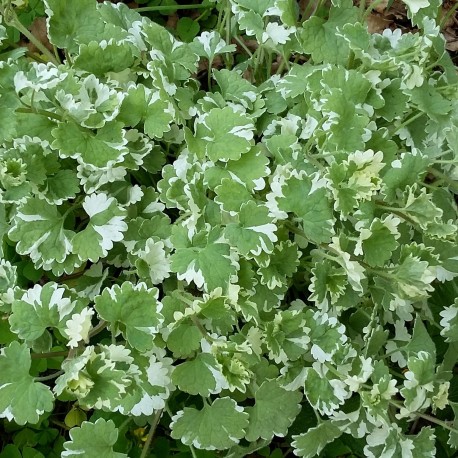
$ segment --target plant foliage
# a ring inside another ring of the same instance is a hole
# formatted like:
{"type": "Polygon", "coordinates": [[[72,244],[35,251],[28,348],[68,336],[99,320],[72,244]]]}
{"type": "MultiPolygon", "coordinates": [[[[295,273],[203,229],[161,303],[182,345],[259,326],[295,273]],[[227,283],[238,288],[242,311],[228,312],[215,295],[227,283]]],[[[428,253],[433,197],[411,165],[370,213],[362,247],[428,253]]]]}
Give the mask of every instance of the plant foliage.
{"type": "Polygon", "coordinates": [[[349,0],[332,0],[331,6],[300,17],[295,0],[220,0],[204,3],[202,17],[216,11],[217,23],[198,34],[206,22],[182,18],[175,36],[147,12],[143,15],[121,3],[51,0],[33,3],[44,8],[50,46],[37,42],[38,52],[10,48],[16,30],[26,34],[20,3],[2,0],[0,37],[4,41],[0,64],[0,344],[0,415],[8,438],[1,456],[146,456],[155,431],[151,456],[244,456],[273,444],[290,446],[298,457],[324,456],[409,457],[451,456],[458,445],[457,399],[458,285],[457,209],[454,198],[458,191],[458,77],[437,24],[438,0],[404,1],[417,32],[390,31],[370,35],[364,21],[365,10],[349,0]],[[58,435],[63,416],[70,434],[58,435]]]}

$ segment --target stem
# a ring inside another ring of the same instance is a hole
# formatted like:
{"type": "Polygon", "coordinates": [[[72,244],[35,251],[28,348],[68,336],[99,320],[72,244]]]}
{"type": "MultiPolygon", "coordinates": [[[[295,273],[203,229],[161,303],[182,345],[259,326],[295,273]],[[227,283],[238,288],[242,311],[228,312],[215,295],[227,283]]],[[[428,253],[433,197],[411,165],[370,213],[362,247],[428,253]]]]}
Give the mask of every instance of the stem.
{"type": "Polygon", "coordinates": [[[67,431],[71,429],[71,428],[64,424],[64,423],[57,420],[51,419],[50,422],[54,424],[67,431]]]}
{"type": "Polygon", "coordinates": [[[420,112],[409,118],[399,125],[393,132],[393,134],[397,133],[400,130],[412,122],[424,115],[424,113],[422,112],[420,112]]]}
{"type": "Polygon", "coordinates": [[[8,25],[16,29],[30,41],[43,55],[47,57],[49,61],[56,65],[60,65],[60,62],[36,37],[21,23],[11,5],[10,4],[3,8],[4,22],[8,25]]]}
{"type": "Polygon", "coordinates": [[[75,273],[64,275],[63,275],[59,278],[59,282],[61,282],[74,279],[84,275],[86,272],[85,270],[81,270],[81,271],[75,273]]]}
{"type": "MultiPolygon", "coordinates": [[[[376,321],[377,316],[379,307],[379,304],[374,304],[372,312],[370,317],[370,321],[368,325],[366,327],[367,329],[366,334],[369,340],[370,335],[372,330],[373,330],[375,321],[376,321]]],[[[364,355],[366,359],[369,348],[369,345],[366,345],[364,355]]]]}
{"type": "Polygon", "coordinates": [[[89,332],[88,337],[91,338],[93,337],[102,331],[106,328],[108,324],[106,321],[102,320],[89,332]]]}
{"type": "Polygon", "coordinates": [[[198,319],[198,318],[194,316],[190,316],[191,320],[193,323],[199,330],[204,338],[210,343],[214,342],[215,340],[210,336],[205,328],[202,324],[198,319]]]}
{"type": "Polygon", "coordinates": [[[261,44],[259,46],[255,52],[254,56],[255,58],[255,63],[253,71],[253,76],[254,74],[255,81],[259,83],[257,76],[258,70],[261,63],[264,58],[264,49],[261,44]],[[259,49],[259,54],[258,52],[259,49]]]}
{"type": "MultiPolygon", "coordinates": [[[[376,0],[370,4],[365,11],[363,15],[363,19],[366,19],[370,14],[374,8],[384,1],[385,0],[376,0]]],[[[363,0],[360,4],[364,5],[365,2],[363,0]]]]}
{"type": "Polygon", "coordinates": [[[440,30],[442,30],[445,26],[450,17],[453,15],[458,8],[458,2],[456,2],[449,10],[444,16],[441,20],[440,25],[440,30]]]}
{"type": "Polygon", "coordinates": [[[271,51],[268,51],[268,56],[266,68],[266,80],[267,80],[271,77],[272,73],[273,54],[272,53],[271,51]]]}
{"type": "Polygon", "coordinates": [[[193,307],[194,306],[194,302],[190,299],[189,299],[183,295],[179,293],[177,294],[176,294],[182,302],[189,306],[189,307],[193,307]]]}
{"type": "Polygon", "coordinates": [[[390,368],[389,371],[390,373],[396,377],[397,377],[402,380],[405,380],[405,376],[401,373],[395,370],[390,368]]]}
{"type": "MultiPolygon", "coordinates": [[[[321,7],[324,0],[318,0],[314,8],[313,9],[311,14],[310,17],[316,15],[316,14],[321,7]]],[[[310,1],[310,4],[313,5],[313,3],[314,2],[310,1]]]]}
{"type": "Polygon", "coordinates": [[[28,113],[39,114],[58,121],[63,121],[63,118],[59,115],[55,113],[45,110],[41,109],[29,108],[18,108],[17,107],[16,112],[21,113],[28,113]]]}
{"type": "Polygon", "coordinates": [[[193,458],[197,458],[197,455],[194,448],[192,444],[190,445],[189,446],[191,453],[191,454],[193,458]]]}
{"type": "Polygon", "coordinates": [[[230,25],[231,21],[231,4],[229,0],[227,1],[226,12],[225,22],[226,40],[226,44],[230,45],[231,41],[231,29],[230,25]]]}
{"type": "Polygon", "coordinates": [[[300,22],[304,22],[308,19],[310,18],[313,13],[312,8],[313,10],[313,4],[312,0],[309,0],[300,17],[299,23],[300,22]]]}
{"type": "Polygon", "coordinates": [[[350,50],[348,59],[347,64],[347,69],[353,69],[354,64],[355,60],[355,55],[353,51],[351,50],[350,50]]]}
{"type": "MultiPolygon", "coordinates": [[[[321,128],[327,119],[328,118],[322,117],[318,122],[314,130],[304,146],[303,149],[308,155],[310,148],[316,139],[316,136],[314,135],[317,130],[321,128]]],[[[323,170],[323,166],[317,161],[316,160],[315,165],[319,164],[319,168],[323,170]]],[[[324,132],[318,132],[318,134],[322,134],[324,132]]]]}
{"type": "Polygon", "coordinates": [[[220,8],[218,14],[217,23],[215,29],[221,34],[222,29],[221,28],[222,22],[223,8],[220,8]]]}
{"type": "Polygon", "coordinates": [[[167,403],[164,408],[164,409],[169,416],[171,420],[173,416],[174,416],[169,407],[167,403]]]}
{"type": "Polygon", "coordinates": [[[229,451],[225,458],[242,458],[251,454],[269,445],[271,441],[269,440],[260,439],[260,440],[250,443],[247,447],[235,446],[233,452],[229,451]]]}
{"type": "Polygon", "coordinates": [[[411,224],[415,226],[419,225],[412,219],[408,216],[403,213],[402,213],[401,209],[395,207],[391,207],[383,202],[377,200],[376,205],[384,209],[385,210],[390,211],[394,214],[400,217],[411,224]]]}
{"type": "Polygon", "coordinates": [[[212,66],[212,60],[209,60],[208,67],[207,77],[207,81],[208,91],[211,92],[212,88],[211,80],[212,78],[212,71],[211,73],[212,66]]]}
{"type": "Polygon", "coordinates": [[[62,63],[59,56],[58,52],[58,48],[54,45],[52,45],[53,49],[53,52],[56,59],[59,63],[62,63]]]}
{"type": "MultiPolygon", "coordinates": [[[[430,422],[438,425],[441,426],[446,429],[455,433],[458,433],[458,429],[455,428],[449,425],[448,422],[440,420],[430,415],[418,412],[412,412],[412,415],[422,418],[430,422]]],[[[398,408],[396,409],[400,409],[404,406],[395,401],[390,400],[389,402],[392,406],[398,408]]]]}
{"type": "Polygon", "coordinates": [[[301,229],[297,227],[292,223],[290,221],[286,221],[285,223],[285,227],[290,231],[295,234],[304,238],[308,240],[308,239],[305,234],[301,229]]]}
{"type": "Polygon", "coordinates": [[[150,430],[149,430],[147,438],[142,450],[140,457],[141,458],[146,458],[156,429],[162,414],[163,410],[164,409],[159,409],[156,413],[153,418],[153,419],[150,430]]]}
{"type": "Polygon", "coordinates": [[[428,168],[428,172],[441,179],[447,183],[447,184],[453,188],[458,191],[458,182],[452,179],[443,173],[433,168],[428,168]]]}
{"type": "Polygon", "coordinates": [[[34,381],[38,382],[42,382],[51,380],[56,378],[63,374],[64,372],[63,370],[59,370],[59,371],[49,375],[41,377],[36,377],[35,376],[34,381]]]}
{"type": "Polygon", "coordinates": [[[449,164],[458,165],[458,160],[454,159],[452,160],[434,160],[434,163],[437,164],[449,164]]]}
{"type": "Polygon", "coordinates": [[[118,428],[118,431],[121,432],[122,432],[133,419],[132,417],[128,417],[118,428]]]}
{"type": "Polygon", "coordinates": [[[73,64],[72,58],[71,57],[67,50],[64,50],[65,58],[68,64],[68,65],[72,66],[73,64]]]}
{"type": "Polygon", "coordinates": [[[235,36],[234,39],[242,48],[248,55],[250,58],[254,55],[253,54],[249,49],[239,37],[235,36]]]}
{"type": "Polygon", "coordinates": [[[32,353],[31,356],[32,359],[53,358],[51,357],[65,357],[68,355],[68,351],[57,351],[57,352],[37,353],[32,353]]]}
{"type": "Polygon", "coordinates": [[[180,10],[203,9],[210,9],[214,8],[214,5],[204,4],[192,4],[188,5],[172,5],[170,6],[164,5],[148,7],[134,8],[132,9],[140,13],[142,12],[169,11],[180,10]]]}
{"type": "Polygon", "coordinates": [[[282,74],[286,66],[287,70],[290,70],[289,60],[291,56],[290,53],[288,56],[284,55],[281,56],[281,60],[276,72],[277,76],[278,74],[282,74]]]}

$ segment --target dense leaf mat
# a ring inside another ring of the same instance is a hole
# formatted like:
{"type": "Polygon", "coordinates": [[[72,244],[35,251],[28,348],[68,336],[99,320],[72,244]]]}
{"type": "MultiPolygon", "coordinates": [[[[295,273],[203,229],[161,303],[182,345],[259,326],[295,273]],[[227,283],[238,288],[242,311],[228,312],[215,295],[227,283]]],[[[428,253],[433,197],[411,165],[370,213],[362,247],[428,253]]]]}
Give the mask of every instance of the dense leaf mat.
{"type": "Polygon", "coordinates": [[[139,5],[81,0],[1,1],[0,110],[0,439],[1,457],[201,457],[284,456],[449,457],[458,445],[456,361],[458,357],[458,260],[456,195],[458,191],[458,76],[440,31],[439,0],[405,0],[413,31],[389,30],[370,34],[365,21],[375,5],[355,7],[350,0],[311,3],[286,0],[215,0],[174,9],[188,11],[176,24],[169,23],[174,4],[144,1],[139,5]],[[46,37],[29,32],[26,23],[46,14],[46,37]]]}

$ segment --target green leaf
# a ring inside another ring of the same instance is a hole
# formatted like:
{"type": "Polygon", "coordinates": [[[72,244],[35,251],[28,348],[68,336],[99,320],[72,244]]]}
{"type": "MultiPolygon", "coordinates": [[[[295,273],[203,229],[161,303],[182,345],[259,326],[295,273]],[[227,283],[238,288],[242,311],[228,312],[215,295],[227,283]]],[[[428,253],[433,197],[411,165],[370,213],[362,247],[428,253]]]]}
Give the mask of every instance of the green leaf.
{"type": "Polygon", "coordinates": [[[441,331],[441,335],[444,337],[446,342],[458,342],[458,299],[456,299],[454,303],[448,307],[444,307],[443,311],[440,312],[440,316],[442,317],[440,324],[443,328],[441,331]]]}
{"type": "Polygon", "coordinates": [[[134,127],[146,116],[147,104],[145,88],[142,84],[138,84],[137,86],[133,85],[126,91],[125,96],[122,102],[117,120],[122,121],[126,126],[134,127]]]}
{"type": "Polygon", "coordinates": [[[171,427],[172,431],[171,436],[175,439],[180,439],[185,445],[192,445],[198,449],[211,450],[225,450],[238,443],[244,437],[246,428],[249,422],[247,413],[232,399],[226,397],[217,399],[211,405],[205,404],[202,410],[186,407],[175,415],[172,419],[171,427]]]}
{"type": "Polygon", "coordinates": [[[419,456],[432,458],[437,456],[436,453],[437,452],[436,445],[436,439],[435,430],[428,426],[422,428],[419,434],[415,436],[407,436],[412,439],[414,447],[413,452],[419,456]]]}
{"type": "Polygon", "coordinates": [[[126,142],[122,128],[122,123],[114,121],[107,123],[94,134],[92,130],[84,129],[73,122],[66,122],[59,123],[58,127],[52,130],[52,134],[55,139],[51,147],[58,149],[60,156],[64,158],[69,157],[76,158],[85,164],[89,164],[99,167],[106,167],[122,161],[124,156],[128,153],[126,142]]]}
{"type": "Polygon", "coordinates": [[[36,198],[30,198],[24,204],[20,206],[14,220],[13,225],[8,235],[11,240],[18,242],[16,248],[19,254],[28,254],[37,267],[43,266],[47,271],[51,268],[49,266],[55,261],[61,263],[70,254],[72,247],[71,240],[74,234],[72,231],[64,228],[65,217],[55,205],[50,205],[46,201],[36,198]]]}
{"type": "Polygon", "coordinates": [[[422,86],[413,88],[410,92],[411,94],[411,101],[417,106],[419,110],[424,111],[430,118],[439,122],[442,122],[444,116],[445,116],[449,113],[453,106],[452,102],[448,100],[432,85],[425,81],[422,86]]]}
{"type": "Polygon", "coordinates": [[[408,95],[401,90],[401,80],[398,78],[391,80],[390,84],[384,87],[381,94],[385,102],[384,106],[376,110],[376,113],[387,121],[390,122],[397,118],[401,118],[404,114],[407,108],[408,95]]]}
{"type": "MultiPolygon", "coordinates": [[[[134,377],[135,383],[128,388],[128,394],[119,401],[119,411],[124,415],[145,416],[149,416],[161,409],[164,409],[171,392],[175,390],[175,386],[172,382],[171,377],[174,367],[172,364],[174,362],[171,358],[165,357],[166,352],[163,348],[154,347],[152,350],[141,354],[134,352],[134,364],[131,366],[135,373],[134,377]]],[[[115,411],[118,407],[112,406],[115,411]]]]}
{"type": "Polygon", "coordinates": [[[179,389],[187,393],[194,395],[198,394],[206,397],[210,395],[219,393],[224,388],[228,387],[221,372],[221,368],[213,355],[206,353],[199,353],[194,360],[187,361],[176,366],[172,375],[172,379],[179,389]]]}
{"type": "Polygon", "coordinates": [[[92,41],[87,44],[81,45],[77,56],[74,61],[74,66],[97,76],[102,76],[109,72],[119,72],[132,66],[134,61],[133,46],[126,43],[108,43],[103,48],[98,41],[92,41]]]}
{"type": "Polygon", "coordinates": [[[220,183],[215,189],[216,196],[214,201],[219,204],[224,211],[231,212],[231,214],[237,214],[240,210],[242,204],[251,200],[252,196],[244,184],[236,182],[229,178],[223,178],[220,183]]]}
{"type": "Polygon", "coordinates": [[[262,14],[259,14],[254,11],[244,11],[240,18],[240,20],[238,24],[241,30],[245,30],[248,36],[256,36],[257,41],[260,41],[265,27],[264,24],[262,14]]]}
{"type": "Polygon", "coordinates": [[[428,297],[430,292],[434,290],[431,284],[435,278],[434,272],[427,262],[416,256],[409,254],[402,259],[399,264],[392,267],[390,275],[394,281],[391,286],[399,297],[407,299],[413,299],[417,300],[428,297]]]}
{"type": "Polygon", "coordinates": [[[266,267],[263,266],[258,269],[258,272],[261,276],[261,283],[271,289],[285,285],[288,279],[296,272],[299,261],[299,257],[301,253],[298,249],[296,244],[289,241],[281,242],[275,246],[274,250],[270,256],[269,263],[266,267]]]}
{"type": "Polygon", "coordinates": [[[88,458],[127,458],[128,455],[114,451],[114,447],[118,439],[118,430],[112,420],[107,421],[100,417],[95,423],[84,421],[80,427],[70,429],[70,440],[64,443],[65,450],[61,456],[72,457],[81,456],[81,454],[88,458]]]}
{"type": "Polygon", "coordinates": [[[291,425],[301,409],[300,403],[303,395],[297,391],[287,391],[274,380],[264,382],[255,393],[255,405],[246,409],[250,416],[250,423],[246,435],[246,439],[251,442],[261,438],[267,440],[271,439],[275,436],[284,437],[287,433],[288,429],[291,425]]]}
{"type": "Polygon", "coordinates": [[[312,293],[309,299],[317,301],[320,303],[329,296],[332,304],[336,303],[342,295],[344,295],[347,289],[348,283],[344,269],[337,267],[327,259],[318,262],[312,270],[312,282],[309,288],[312,293]]]}
{"type": "Polygon", "coordinates": [[[133,359],[130,355],[130,351],[125,346],[112,344],[108,346],[99,344],[95,347],[87,346],[82,354],[71,359],[64,360],[62,364],[63,374],[57,378],[54,390],[58,396],[63,395],[67,399],[77,399],[79,404],[87,410],[95,408],[99,409],[103,408],[114,411],[119,403],[125,395],[128,387],[132,384],[131,374],[126,371],[133,359]]]}
{"type": "Polygon", "coordinates": [[[5,105],[0,106],[0,116],[3,121],[0,127],[0,135],[5,141],[9,141],[16,136],[16,121],[15,110],[19,105],[19,101],[9,102],[14,106],[12,107],[5,106],[6,104],[5,97],[1,96],[2,104],[5,103],[5,105]]]}
{"type": "Polygon", "coordinates": [[[200,30],[200,26],[198,22],[188,17],[181,17],[178,21],[176,27],[176,31],[180,39],[185,42],[191,42],[196,36],[200,30]]]}
{"type": "Polygon", "coordinates": [[[245,79],[237,72],[225,69],[213,71],[213,76],[217,83],[225,100],[242,104],[244,107],[251,108],[256,99],[258,90],[255,86],[245,79]]]}
{"type": "Polygon", "coordinates": [[[367,341],[366,348],[367,349],[366,354],[367,357],[373,357],[378,354],[380,350],[385,344],[388,338],[389,332],[390,331],[383,329],[382,325],[378,325],[372,330],[370,335],[367,341]]]}
{"type": "Polygon", "coordinates": [[[159,91],[153,95],[146,108],[144,127],[145,133],[152,138],[162,138],[165,133],[170,131],[171,125],[175,118],[175,110],[171,102],[165,98],[160,96],[159,91]]]}
{"type": "Polygon", "coordinates": [[[428,18],[437,18],[439,14],[439,9],[442,4],[441,0],[404,0],[404,2],[408,8],[408,17],[411,18],[413,25],[420,25],[424,24],[424,19],[428,18]]]}
{"type": "MultiPolygon", "coordinates": [[[[142,26],[142,31],[145,37],[146,42],[151,45],[150,49],[154,50],[153,61],[149,63],[148,68],[154,71],[159,69],[158,77],[163,76],[164,63],[167,68],[171,68],[175,80],[187,80],[190,74],[196,71],[197,63],[198,58],[192,48],[192,44],[182,43],[174,39],[172,35],[163,27],[156,23],[149,21],[142,26]]],[[[156,87],[159,87],[164,81],[156,81],[156,87]]]]}
{"type": "Polygon", "coordinates": [[[30,374],[31,360],[30,351],[25,344],[20,344],[16,341],[11,343],[8,347],[3,348],[0,353],[0,417],[10,420],[14,420],[17,424],[22,425],[26,423],[38,423],[40,417],[43,413],[52,411],[53,407],[54,397],[48,386],[41,383],[34,382],[34,378],[30,374]]]}
{"type": "MultiPolygon", "coordinates": [[[[455,429],[455,431],[450,431],[449,435],[449,439],[447,442],[450,446],[457,450],[458,446],[458,433],[455,429]]],[[[458,402],[450,402],[450,405],[453,411],[454,417],[453,427],[456,429],[457,428],[458,420],[458,402]]]]}
{"type": "Polygon", "coordinates": [[[279,210],[286,212],[291,212],[298,216],[301,220],[304,232],[307,238],[316,243],[324,243],[329,242],[333,233],[333,227],[334,219],[331,204],[327,196],[326,189],[318,184],[314,183],[314,177],[307,176],[304,171],[296,176],[292,175],[281,188],[281,196],[277,196],[275,192],[273,194],[279,210]]]}
{"type": "Polygon", "coordinates": [[[72,170],[66,169],[58,171],[56,174],[46,179],[43,189],[41,192],[49,203],[53,203],[57,205],[61,205],[65,201],[69,199],[74,199],[79,192],[79,180],[76,173],[72,170]]]}
{"type": "Polygon", "coordinates": [[[315,362],[312,366],[306,369],[305,389],[304,391],[307,398],[312,407],[324,415],[329,415],[338,410],[349,396],[348,387],[344,382],[332,375],[325,364],[315,362]]]}
{"type": "Polygon", "coordinates": [[[231,44],[226,44],[217,31],[213,31],[209,32],[205,31],[200,34],[200,36],[196,37],[192,43],[191,48],[196,54],[200,56],[205,57],[211,62],[217,54],[226,53],[235,51],[236,46],[231,44]]]}
{"type": "Polygon", "coordinates": [[[205,170],[205,179],[211,189],[221,183],[224,178],[230,179],[232,184],[236,183],[240,180],[251,193],[254,189],[259,190],[265,188],[265,183],[263,177],[267,177],[271,171],[268,169],[269,160],[259,146],[255,146],[248,152],[242,155],[240,159],[228,161],[227,163],[218,163],[213,167],[205,170]],[[237,180],[234,180],[233,176],[237,177],[237,180]]]}
{"type": "Polygon", "coordinates": [[[87,43],[91,41],[97,41],[100,37],[101,32],[103,31],[104,25],[97,10],[97,6],[95,2],[91,0],[83,0],[69,4],[61,0],[45,0],[46,10],[49,20],[49,36],[50,40],[56,47],[67,49],[71,52],[75,52],[78,48],[77,42],[82,42],[87,43]]]}
{"type": "Polygon", "coordinates": [[[114,332],[120,331],[132,347],[141,351],[145,351],[153,347],[153,338],[158,332],[159,328],[163,321],[163,317],[160,312],[162,308],[161,304],[158,300],[158,291],[156,288],[148,289],[145,284],[141,283],[134,285],[129,282],[124,282],[121,286],[115,285],[111,288],[105,288],[100,296],[95,297],[95,307],[97,312],[101,318],[109,322],[114,332]]]}
{"type": "Polygon", "coordinates": [[[187,356],[191,355],[200,348],[200,342],[202,338],[202,335],[197,326],[191,323],[181,323],[172,329],[166,340],[167,346],[176,356],[187,356]]]}
{"type": "Polygon", "coordinates": [[[367,437],[367,444],[364,449],[366,456],[370,454],[374,456],[402,456],[407,448],[412,456],[419,456],[431,458],[436,457],[435,438],[433,430],[429,427],[424,427],[418,436],[405,436],[402,432],[401,428],[396,424],[386,424],[373,430],[367,437]]]}
{"type": "Polygon", "coordinates": [[[211,161],[221,161],[236,160],[251,149],[253,136],[254,126],[251,120],[245,115],[236,112],[230,107],[222,108],[214,108],[202,119],[197,119],[196,124],[195,137],[191,137],[196,146],[186,139],[189,149],[200,157],[206,154],[211,161]]]}
{"type": "Polygon", "coordinates": [[[275,6],[281,11],[280,17],[283,23],[284,24],[290,27],[293,27],[297,25],[298,14],[299,12],[299,7],[298,3],[294,0],[275,0],[275,6]]]}
{"type": "Polygon", "coordinates": [[[408,344],[401,349],[409,354],[407,355],[416,355],[421,351],[425,351],[435,359],[436,357],[436,346],[422,320],[420,316],[417,316],[415,320],[412,336],[412,338],[408,344]]]}
{"type": "Polygon", "coordinates": [[[278,241],[275,234],[277,227],[273,222],[273,218],[269,217],[267,207],[256,204],[253,200],[242,204],[238,217],[239,223],[231,223],[226,226],[224,233],[232,246],[236,246],[241,254],[246,257],[257,256],[262,252],[271,253],[274,247],[274,243],[278,241]]]}
{"type": "Polygon", "coordinates": [[[398,189],[404,191],[407,186],[413,185],[426,170],[429,162],[428,158],[415,151],[408,154],[402,154],[400,159],[395,160],[387,170],[383,178],[383,189],[384,191],[390,199],[394,199],[398,189]]]}
{"type": "Polygon", "coordinates": [[[31,289],[24,293],[21,299],[13,302],[12,307],[12,313],[9,318],[11,329],[14,332],[22,339],[30,341],[36,340],[46,332],[47,328],[57,328],[60,332],[64,331],[66,321],[73,312],[76,304],[70,298],[66,297],[66,289],[58,287],[57,283],[49,282],[42,287],[37,284],[31,289]]]}
{"type": "MultiPolygon", "coordinates": [[[[377,218],[372,221],[370,226],[368,229],[362,228],[360,229],[360,242],[358,242],[357,247],[359,245],[364,256],[365,261],[371,266],[383,266],[391,257],[393,252],[398,246],[396,239],[400,237],[396,227],[399,223],[399,219],[393,218],[386,218],[382,221],[377,218]]],[[[360,253],[355,250],[355,254],[362,254],[360,253]]]]}
{"type": "Polygon", "coordinates": [[[325,446],[341,436],[342,432],[329,421],[324,421],[312,429],[311,427],[307,432],[293,437],[292,447],[294,448],[294,455],[305,458],[312,458],[320,454],[325,446]]]}
{"type": "Polygon", "coordinates": [[[3,450],[0,454],[0,458],[23,458],[19,448],[15,445],[10,444],[5,446],[3,450]]]}
{"type": "Polygon", "coordinates": [[[139,277],[150,281],[154,285],[162,283],[162,281],[170,276],[170,263],[168,258],[164,249],[164,241],[156,242],[151,238],[146,241],[145,250],[139,250],[135,255],[137,258],[135,262],[139,277]]]}
{"type": "Polygon", "coordinates": [[[236,274],[236,267],[231,258],[231,254],[230,245],[221,240],[219,236],[219,230],[213,230],[208,234],[201,232],[194,236],[191,243],[186,237],[184,246],[176,246],[176,251],[171,257],[171,267],[173,272],[176,272],[179,280],[185,280],[188,284],[194,282],[199,288],[204,286],[206,291],[210,292],[219,287],[225,291],[228,287],[232,275],[236,274]]]}
{"type": "Polygon", "coordinates": [[[88,224],[85,229],[75,235],[72,241],[73,246],[72,252],[77,255],[81,261],[91,260],[92,262],[96,262],[102,257],[106,257],[108,253],[113,247],[113,243],[122,240],[123,234],[127,229],[127,225],[124,221],[126,216],[126,212],[122,207],[118,206],[115,198],[109,197],[103,193],[98,194],[92,194],[86,197],[83,203],[83,207],[90,219],[88,224]]]}
{"type": "Polygon", "coordinates": [[[285,310],[277,313],[273,320],[265,324],[265,343],[269,351],[269,357],[277,363],[282,362],[286,364],[289,361],[296,361],[310,349],[310,339],[309,334],[310,330],[307,325],[304,315],[296,310],[285,310]]]}
{"type": "Polygon", "coordinates": [[[348,45],[344,39],[336,34],[336,30],[348,23],[353,23],[358,22],[358,9],[354,7],[352,2],[348,0],[341,1],[339,7],[331,6],[329,13],[329,18],[326,20],[315,15],[308,19],[303,24],[302,29],[298,29],[298,38],[303,52],[307,54],[311,54],[314,63],[319,63],[324,62],[336,64],[345,64],[348,58],[349,49],[348,45]]]}
{"type": "Polygon", "coordinates": [[[429,407],[431,394],[426,394],[431,388],[436,377],[435,370],[435,356],[425,351],[419,351],[416,355],[409,356],[407,364],[408,370],[405,374],[404,387],[399,391],[406,401],[404,403],[405,407],[401,408],[400,415],[407,416],[413,412],[429,407]]]}

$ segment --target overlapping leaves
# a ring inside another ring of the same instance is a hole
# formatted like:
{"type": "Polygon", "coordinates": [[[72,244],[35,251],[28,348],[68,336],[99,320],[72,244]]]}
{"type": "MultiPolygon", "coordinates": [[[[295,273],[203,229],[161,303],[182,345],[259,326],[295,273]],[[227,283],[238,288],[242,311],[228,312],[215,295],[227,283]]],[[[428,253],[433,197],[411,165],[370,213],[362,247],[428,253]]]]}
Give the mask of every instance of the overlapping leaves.
{"type": "MultiPolygon", "coordinates": [[[[405,1],[418,33],[395,31],[369,34],[352,2],[334,0],[327,18],[321,12],[299,23],[295,2],[281,0],[216,2],[226,18],[226,36],[254,36],[259,49],[230,69],[211,69],[221,61],[229,65],[236,46],[217,32],[204,32],[191,43],[181,43],[165,29],[122,4],[45,0],[50,42],[67,57],[63,63],[34,63],[17,56],[0,64],[1,113],[5,114],[0,149],[0,311],[11,332],[0,356],[0,417],[22,424],[35,423],[52,410],[54,401],[73,401],[101,416],[72,430],[61,456],[101,454],[121,457],[118,430],[107,415],[161,418],[161,410],[169,410],[171,437],[190,447],[242,453],[261,442],[287,436],[297,456],[316,456],[334,439],[351,435],[365,441],[365,456],[435,456],[434,431],[430,426],[410,432],[418,415],[451,415],[450,406],[457,326],[456,279],[458,275],[456,184],[457,76],[431,15],[436,3],[405,1]],[[31,363],[57,347],[71,349],[56,375],[50,374],[53,365],[31,363]],[[259,60],[279,55],[279,74],[260,82],[259,60]],[[196,76],[199,63],[208,65],[210,86],[206,92],[196,76]],[[314,410],[319,423],[295,421],[304,409],[314,410]],[[293,52],[297,62],[285,64],[293,52]],[[311,59],[300,65],[303,54],[311,59]]],[[[448,445],[457,445],[453,426],[448,445]]]]}

